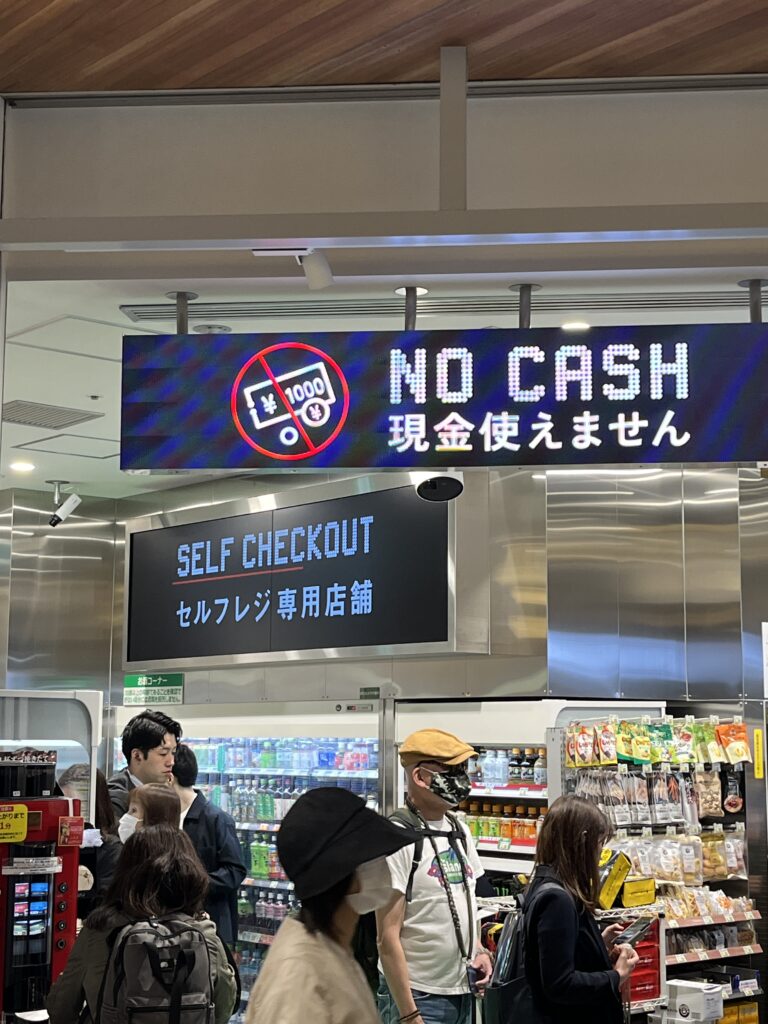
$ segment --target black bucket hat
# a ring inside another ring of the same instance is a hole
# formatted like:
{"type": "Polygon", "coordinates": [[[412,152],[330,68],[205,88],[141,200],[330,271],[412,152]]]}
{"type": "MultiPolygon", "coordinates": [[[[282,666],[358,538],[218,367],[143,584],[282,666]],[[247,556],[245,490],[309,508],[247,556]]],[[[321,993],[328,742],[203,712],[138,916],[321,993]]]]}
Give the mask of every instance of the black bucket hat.
{"type": "Polygon", "coordinates": [[[306,899],[328,890],[365,862],[389,855],[419,839],[414,830],[398,826],[367,807],[362,799],[343,788],[317,788],[309,791],[301,796],[283,819],[277,838],[278,855],[285,872],[294,884],[295,892],[300,899],[306,899]]]}

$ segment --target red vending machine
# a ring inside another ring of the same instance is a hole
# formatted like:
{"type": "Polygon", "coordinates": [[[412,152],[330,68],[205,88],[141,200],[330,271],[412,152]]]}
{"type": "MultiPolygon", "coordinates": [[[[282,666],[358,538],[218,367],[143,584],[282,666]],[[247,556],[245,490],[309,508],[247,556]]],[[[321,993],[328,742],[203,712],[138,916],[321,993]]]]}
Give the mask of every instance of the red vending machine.
{"type": "Polygon", "coordinates": [[[0,753],[0,1021],[10,1021],[17,1012],[42,1009],[51,984],[62,971],[76,938],[76,912],[78,881],[78,854],[83,832],[79,801],[53,796],[56,752],[31,752],[17,751],[12,754],[0,753]]]}

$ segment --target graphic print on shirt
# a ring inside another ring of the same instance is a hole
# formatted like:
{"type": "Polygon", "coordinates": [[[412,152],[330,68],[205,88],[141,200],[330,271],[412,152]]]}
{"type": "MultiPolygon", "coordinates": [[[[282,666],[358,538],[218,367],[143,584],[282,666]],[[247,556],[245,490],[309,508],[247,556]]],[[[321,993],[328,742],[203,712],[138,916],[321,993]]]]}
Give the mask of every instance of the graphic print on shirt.
{"type": "MultiPolygon", "coordinates": [[[[446,880],[452,885],[458,885],[462,883],[462,874],[460,861],[454,849],[449,849],[439,854],[440,859],[446,880]]],[[[432,863],[428,871],[428,875],[437,879],[442,887],[443,882],[437,861],[437,857],[433,857],[432,863]]],[[[465,863],[466,878],[470,879],[475,877],[470,863],[465,863]]]]}

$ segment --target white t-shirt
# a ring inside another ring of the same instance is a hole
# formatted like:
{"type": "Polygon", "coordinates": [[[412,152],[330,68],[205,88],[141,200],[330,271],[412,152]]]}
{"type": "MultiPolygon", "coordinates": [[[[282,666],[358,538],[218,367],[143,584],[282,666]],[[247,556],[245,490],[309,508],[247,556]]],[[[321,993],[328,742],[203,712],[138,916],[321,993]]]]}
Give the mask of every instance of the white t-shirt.
{"type": "MultiPolygon", "coordinates": [[[[414,877],[412,900],[406,903],[401,942],[408,968],[411,988],[433,994],[458,995],[469,991],[465,965],[460,952],[449,904],[430,839],[425,836],[421,860],[414,877]]],[[[433,837],[454,901],[461,925],[465,948],[471,958],[477,947],[477,907],[475,895],[475,880],[484,872],[467,826],[459,823],[466,834],[466,856],[463,843],[458,839],[456,844],[466,867],[466,874],[471,896],[472,915],[470,919],[460,866],[447,838],[433,837]]],[[[405,895],[414,857],[414,845],[410,845],[387,857],[393,888],[405,895]]],[[[452,828],[445,816],[440,822],[427,822],[430,828],[447,832],[452,828]]]]}

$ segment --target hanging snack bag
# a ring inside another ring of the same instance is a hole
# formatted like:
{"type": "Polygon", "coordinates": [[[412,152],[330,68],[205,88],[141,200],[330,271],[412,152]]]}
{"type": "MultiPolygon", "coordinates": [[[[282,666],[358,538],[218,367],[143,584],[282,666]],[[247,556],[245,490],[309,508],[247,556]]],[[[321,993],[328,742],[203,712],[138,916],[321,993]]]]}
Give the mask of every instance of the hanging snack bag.
{"type": "Polygon", "coordinates": [[[724,813],[721,802],[721,786],[719,773],[711,771],[697,771],[695,775],[695,781],[700,820],[711,818],[724,818],[724,813]]]}
{"type": "Polygon", "coordinates": [[[576,768],[575,751],[575,741],[576,731],[578,727],[576,724],[572,723],[567,726],[565,736],[565,764],[567,768],[576,768]]]}
{"type": "Polygon", "coordinates": [[[704,833],[701,838],[702,844],[703,877],[705,882],[725,879],[727,875],[727,864],[725,844],[725,839],[722,832],[704,833]]]}
{"type": "Polygon", "coordinates": [[[701,886],[703,882],[703,856],[701,839],[697,836],[686,836],[681,839],[680,848],[684,885],[689,886],[701,886]]]}
{"type": "Polygon", "coordinates": [[[677,754],[675,749],[672,725],[667,723],[651,724],[647,728],[650,744],[651,762],[655,764],[664,763],[675,763],[677,759],[677,754]]]}
{"type": "Polygon", "coordinates": [[[658,824],[668,824],[671,820],[671,811],[666,773],[658,771],[653,773],[649,776],[650,786],[650,802],[652,821],[658,824]]]}
{"type": "Polygon", "coordinates": [[[649,801],[648,784],[647,778],[639,772],[634,772],[622,777],[625,781],[625,785],[633,823],[642,824],[651,824],[652,820],[649,801]]]}
{"type": "Polygon", "coordinates": [[[633,759],[632,750],[632,742],[634,734],[634,728],[633,724],[624,720],[618,723],[617,734],[617,757],[619,762],[626,763],[632,763],[633,759]]]}
{"type": "Polygon", "coordinates": [[[684,822],[685,818],[683,810],[682,799],[682,792],[684,781],[682,776],[677,773],[669,772],[665,774],[667,787],[667,792],[669,808],[669,819],[671,823],[684,822]]]}
{"type": "Polygon", "coordinates": [[[738,814],[742,811],[744,804],[739,779],[734,771],[728,770],[726,774],[726,794],[723,803],[724,811],[729,814],[738,814]]]}
{"type": "Polygon", "coordinates": [[[750,749],[747,728],[745,724],[735,722],[717,726],[716,731],[717,737],[725,753],[726,758],[730,764],[736,764],[744,762],[752,763],[752,757],[750,749]]]}
{"type": "Polygon", "coordinates": [[[594,755],[594,729],[585,725],[579,725],[576,730],[575,741],[575,762],[577,768],[588,767],[593,767],[595,762],[594,755]]]}
{"type": "Polygon", "coordinates": [[[744,836],[737,833],[735,834],[726,834],[724,839],[725,847],[726,867],[728,879],[747,879],[744,836]]]}
{"type": "Polygon", "coordinates": [[[598,724],[595,728],[596,745],[599,757],[599,764],[602,766],[612,766],[618,764],[617,753],[617,740],[615,726],[610,722],[604,722],[598,724]]]}
{"type": "Polygon", "coordinates": [[[699,807],[692,773],[686,772],[680,773],[676,776],[679,783],[683,821],[692,828],[698,829],[700,817],[699,812],[699,807]]]}
{"type": "Polygon", "coordinates": [[[600,773],[603,778],[605,804],[608,815],[613,824],[618,827],[629,825],[632,821],[632,817],[626,791],[622,783],[622,777],[615,773],[600,773]]]}
{"type": "Polygon", "coordinates": [[[698,747],[701,756],[697,759],[710,764],[721,763],[726,760],[725,752],[717,736],[716,729],[716,725],[712,721],[707,721],[700,724],[700,736],[698,747]]]}
{"type": "Polygon", "coordinates": [[[636,764],[651,764],[651,744],[647,726],[643,725],[637,725],[632,740],[631,750],[633,759],[636,764]]]}
{"type": "Polygon", "coordinates": [[[692,724],[684,720],[676,720],[673,724],[673,744],[677,763],[690,763],[693,759],[693,737],[692,724]]]}
{"type": "Polygon", "coordinates": [[[676,837],[658,837],[654,844],[653,861],[653,877],[659,881],[684,883],[684,875],[681,851],[681,844],[676,837]]]}

